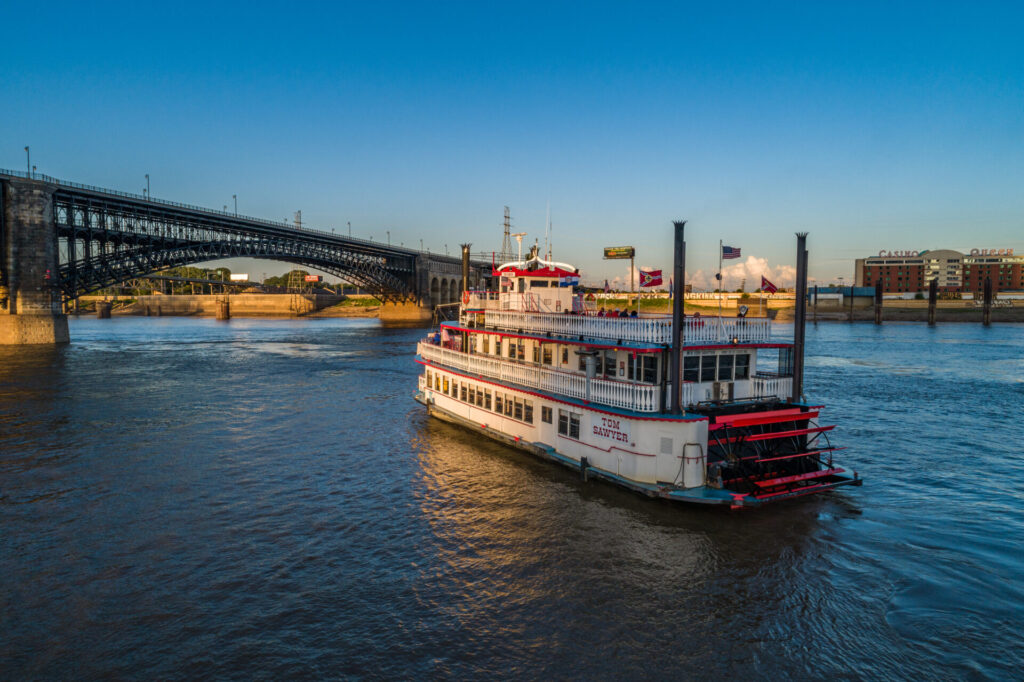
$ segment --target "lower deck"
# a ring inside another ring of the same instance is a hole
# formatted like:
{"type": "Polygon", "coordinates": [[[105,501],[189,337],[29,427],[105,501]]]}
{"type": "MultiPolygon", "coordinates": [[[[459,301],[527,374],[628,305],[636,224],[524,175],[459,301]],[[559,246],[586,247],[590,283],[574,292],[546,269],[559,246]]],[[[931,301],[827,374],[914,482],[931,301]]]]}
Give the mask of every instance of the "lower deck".
{"type": "MultiPolygon", "coordinates": [[[[859,478],[848,476],[841,468],[820,466],[817,459],[790,457],[768,463],[737,460],[734,433],[757,414],[747,411],[729,416],[719,414],[682,416],[621,414],[593,406],[468,375],[421,361],[425,366],[416,398],[436,417],[471,428],[490,437],[578,470],[585,475],[604,479],[650,496],[702,503],[750,506],[861,482],[859,478]]],[[[763,434],[779,432],[788,444],[797,436],[773,429],[788,426],[782,415],[776,414],[754,436],[765,442],[776,440],[763,434]]],[[[805,422],[811,419],[811,413],[803,413],[805,422]]],[[[745,440],[738,445],[750,447],[745,440]]]]}

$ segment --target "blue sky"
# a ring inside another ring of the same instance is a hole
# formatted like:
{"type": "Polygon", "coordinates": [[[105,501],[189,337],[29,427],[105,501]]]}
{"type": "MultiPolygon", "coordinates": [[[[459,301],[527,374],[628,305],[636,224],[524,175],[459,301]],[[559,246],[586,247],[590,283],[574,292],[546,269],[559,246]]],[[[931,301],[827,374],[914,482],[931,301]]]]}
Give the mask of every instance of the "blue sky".
{"type": "MultiPolygon", "coordinates": [[[[515,227],[543,240],[546,204],[551,202],[555,257],[579,264],[590,281],[626,274],[622,263],[601,261],[602,246],[633,243],[641,266],[670,267],[671,218],[687,218],[689,271],[714,272],[718,239],[743,248],[746,271],[785,278],[794,257],[794,230],[810,231],[811,277],[823,281],[852,274],[852,259],[886,249],[1024,247],[1024,6],[1016,3],[677,3],[655,4],[547,3],[374,3],[102,5],[20,2],[6,7],[0,91],[0,167],[24,169],[26,143],[41,173],[126,191],[141,191],[149,172],[155,197],[219,208],[238,194],[240,213],[282,220],[301,208],[306,223],[362,236],[442,250],[468,240],[480,251],[499,248],[503,206],[511,206],[515,227]]],[[[234,269],[277,274],[287,265],[240,263],[234,269]]]]}

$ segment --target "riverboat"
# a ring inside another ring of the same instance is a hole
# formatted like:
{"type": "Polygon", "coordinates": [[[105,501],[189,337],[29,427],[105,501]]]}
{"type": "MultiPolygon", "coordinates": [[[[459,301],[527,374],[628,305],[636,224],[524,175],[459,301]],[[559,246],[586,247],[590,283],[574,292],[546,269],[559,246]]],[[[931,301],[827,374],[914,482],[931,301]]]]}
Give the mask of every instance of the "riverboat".
{"type": "MultiPolygon", "coordinates": [[[[793,342],[774,341],[768,318],[684,316],[681,296],[676,296],[672,315],[629,315],[601,310],[578,289],[579,271],[570,264],[545,260],[532,253],[527,258],[493,266],[493,290],[465,288],[457,319],[445,322],[418,343],[416,362],[423,366],[415,396],[431,415],[579,471],[584,478],[603,479],[649,496],[684,502],[749,507],[863,483],[859,475],[835,464],[829,434],[835,426],[821,423],[822,406],[801,398],[804,315],[800,308],[793,342]]],[[[685,281],[683,223],[676,223],[675,282],[685,281]]],[[[798,241],[798,284],[806,293],[806,252],[802,235],[798,241]]]]}

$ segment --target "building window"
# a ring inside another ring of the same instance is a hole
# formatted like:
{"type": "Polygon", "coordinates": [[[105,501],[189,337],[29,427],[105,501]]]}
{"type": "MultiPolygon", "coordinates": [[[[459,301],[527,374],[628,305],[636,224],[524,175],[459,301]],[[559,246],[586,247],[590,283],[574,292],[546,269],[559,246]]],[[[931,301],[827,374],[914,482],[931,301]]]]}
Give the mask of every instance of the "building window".
{"type": "Polygon", "coordinates": [[[740,354],[735,357],[735,379],[738,380],[750,378],[749,377],[750,356],[747,354],[740,354]]]}
{"type": "Polygon", "coordinates": [[[717,375],[718,381],[731,381],[733,377],[732,378],[734,359],[735,355],[728,354],[720,355],[718,359],[718,371],[717,375]]]}
{"type": "Polygon", "coordinates": [[[714,381],[716,374],[716,356],[711,354],[701,356],[701,381],[704,382],[714,381]]]}
{"type": "Polygon", "coordinates": [[[559,434],[575,439],[579,439],[580,414],[559,409],[559,421],[558,430],[559,434]]]}
{"type": "Polygon", "coordinates": [[[551,424],[553,415],[552,414],[553,411],[552,408],[546,406],[542,406],[541,411],[541,419],[543,423],[551,424]]]}
{"type": "Polygon", "coordinates": [[[686,356],[683,360],[684,365],[683,372],[683,380],[689,382],[698,382],[699,380],[700,356],[686,356]]]}

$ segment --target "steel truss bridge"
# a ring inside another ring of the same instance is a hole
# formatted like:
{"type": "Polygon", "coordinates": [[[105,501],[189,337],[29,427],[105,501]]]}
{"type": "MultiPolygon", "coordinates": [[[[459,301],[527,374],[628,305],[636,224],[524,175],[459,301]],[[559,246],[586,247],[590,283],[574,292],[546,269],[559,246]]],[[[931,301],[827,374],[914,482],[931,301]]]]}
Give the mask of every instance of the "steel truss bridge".
{"type": "MultiPolygon", "coordinates": [[[[455,279],[461,268],[459,258],[428,253],[245,216],[69,182],[38,174],[0,170],[0,176],[32,180],[52,192],[52,215],[58,270],[54,282],[64,301],[127,281],[171,268],[220,259],[244,257],[282,261],[323,271],[363,288],[386,301],[418,300],[422,306],[446,302],[453,296],[455,279]],[[450,287],[438,301],[431,295],[441,279],[450,287]]],[[[473,267],[482,273],[485,264],[475,260],[473,267]]]]}

